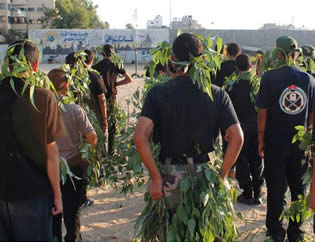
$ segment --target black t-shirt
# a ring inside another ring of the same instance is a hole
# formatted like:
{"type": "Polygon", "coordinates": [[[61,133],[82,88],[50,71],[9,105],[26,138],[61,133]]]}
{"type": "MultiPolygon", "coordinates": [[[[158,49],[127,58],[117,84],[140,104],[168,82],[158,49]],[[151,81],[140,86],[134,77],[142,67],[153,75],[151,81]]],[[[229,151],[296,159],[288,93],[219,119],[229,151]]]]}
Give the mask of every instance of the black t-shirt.
{"type": "Polygon", "coordinates": [[[185,154],[191,157],[197,157],[196,148],[203,154],[210,152],[214,150],[214,145],[220,129],[225,130],[232,125],[239,122],[238,120],[231,101],[227,93],[222,89],[212,84],[212,92],[214,100],[212,101],[209,96],[192,83],[192,80],[188,77],[178,77],[152,88],[149,92],[142,109],[141,115],[152,120],[154,124],[154,141],[161,144],[160,158],[161,162],[165,162],[166,158],[173,158],[173,160],[185,154]]]}
{"type": "Polygon", "coordinates": [[[116,85],[118,73],[124,75],[126,72],[122,65],[121,67],[120,67],[115,64],[108,58],[104,58],[104,59],[93,66],[92,68],[98,71],[101,75],[104,81],[107,91],[106,95],[106,99],[114,98],[117,94],[117,90],[116,85]]]}
{"type": "Polygon", "coordinates": [[[224,85],[225,79],[227,77],[231,76],[236,70],[236,65],[234,60],[228,60],[221,63],[221,67],[220,70],[218,70],[216,77],[213,83],[218,86],[221,87],[224,85]]]}
{"type": "MultiPolygon", "coordinates": [[[[0,159],[0,200],[5,200],[9,201],[34,199],[52,194],[52,189],[47,175],[46,166],[47,160],[46,145],[55,141],[59,137],[65,134],[64,129],[63,121],[53,92],[43,89],[36,88],[34,92],[34,100],[37,110],[31,105],[28,89],[25,93],[25,96],[17,98],[9,84],[10,78],[6,78],[0,86],[0,97],[9,96],[14,104],[10,107],[12,114],[12,125],[6,129],[11,129],[14,136],[14,140],[19,150],[17,153],[21,154],[22,159],[12,159],[8,160],[0,159]]],[[[13,78],[17,92],[20,93],[25,83],[21,79],[13,78]]],[[[9,139],[2,138],[0,142],[1,148],[6,147],[9,139]]],[[[5,109],[3,105],[10,105],[9,104],[0,102],[1,111],[5,109]]],[[[6,127],[2,125],[1,129],[5,129],[6,127]]],[[[6,100],[1,98],[2,101],[6,100]]]]}
{"type": "Polygon", "coordinates": [[[107,91],[103,81],[102,76],[92,71],[89,71],[88,74],[89,74],[89,78],[91,82],[89,86],[89,88],[91,92],[90,100],[88,100],[89,106],[95,113],[97,116],[98,120],[102,121],[101,114],[98,103],[98,95],[104,94],[105,96],[107,91]]]}
{"type": "Polygon", "coordinates": [[[315,89],[314,80],[312,76],[293,67],[285,67],[267,72],[262,76],[261,85],[256,100],[256,106],[263,108],[268,110],[267,115],[267,121],[265,131],[265,140],[272,144],[291,143],[293,137],[296,133],[295,126],[300,125],[307,126],[307,120],[308,114],[312,109],[312,105],[311,101],[315,95],[315,89]]]}
{"type": "Polygon", "coordinates": [[[255,108],[255,104],[251,101],[250,93],[252,89],[252,87],[249,80],[241,79],[240,79],[236,81],[231,90],[227,90],[232,102],[236,112],[239,120],[244,131],[249,130],[256,130],[257,128],[257,113],[255,108]]]}

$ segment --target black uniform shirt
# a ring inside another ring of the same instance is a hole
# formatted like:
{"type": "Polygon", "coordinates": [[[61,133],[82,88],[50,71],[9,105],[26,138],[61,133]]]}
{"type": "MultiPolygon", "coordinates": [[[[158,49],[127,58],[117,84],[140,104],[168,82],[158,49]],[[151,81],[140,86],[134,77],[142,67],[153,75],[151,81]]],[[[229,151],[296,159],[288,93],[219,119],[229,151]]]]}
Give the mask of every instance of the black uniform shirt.
{"type": "Polygon", "coordinates": [[[91,82],[89,86],[90,92],[91,90],[90,98],[87,100],[86,101],[89,105],[90,108],[94,111],[98,119],[102,124],[104,120],[102,120],[101,111],[99,107],[98,99],[98,95],[102,95],[102,94],[106,95],[107,91],[106,86],[105,88],[104,82],[101,76],[98,74],[92,71],[89,71],[88,74],[89,74],[89,78],[91,82]]]}
{"type": "Polygon", "coordinates": [[[116,83],[118,74],[122,74],[122,75],[126,73],[125,69],[121,66],[120,68],[109,59],[108,58],[104,58],[104,59],[93,66],[93,69],[97,70],[101,75],[104,81],[107,91],[106,95],[106,99],[110,99],[111,98],[117,94],[116,83]]]}
{"type": "Polygon", "coordinates": [[[218,86],[221,87],[224,85],[225,79],[227,77],[231,76],[236,70],[236,65],[234,60],[229,60],[222,62],[221,67],[221,68],[217,73],[215,80],[213,83],[218,86]]]}
{"type": "Polygon", "coordinates": [[[192,80],[188,77],[178,77],[152,88],[149,92],[142,109],[141,115],[152,120],[154,124],[154,132],[155,142],[161,143],[160,159],[163,163],[168,157],[175,159],[185,153],[188,157],[196,157],[196,146],[199,146],[201,153],[207,153],[214,150],[214,145],[220,129],[225,130],[232,125],[239,122],[238,120],[231,101],[227,93],[222,89],[212,84],[212,93],[214,98],[213,102],[209,96],[192,83],[192,80]]]}
{"type": "Polygon", "coordinates": [[[262,77],[261,84],[256,100],[256,107],[268,109],[266,126],[265,131],[265,141],[275,144],[292,142],[292,138],[296,133],[295,126],[300,125],[306,126],[308,114],[312,109],[312,105],[311,100],[313,99],[315,92],[314,80],[312,76],[293,67],[285,67],[266,72],[262,77]]]}
{"type": "Polygon", "coordinates": [[[252,89],[252,87],[249,80],[241,79],[239,79],[233,86],[231,90],[227,91],[231,99],[239,120],[244,131],[251,129],[252,130],[256,130],[257,128],[257,113],[255,108],[255,104],[251,101],[250,93],[252,89]]]}

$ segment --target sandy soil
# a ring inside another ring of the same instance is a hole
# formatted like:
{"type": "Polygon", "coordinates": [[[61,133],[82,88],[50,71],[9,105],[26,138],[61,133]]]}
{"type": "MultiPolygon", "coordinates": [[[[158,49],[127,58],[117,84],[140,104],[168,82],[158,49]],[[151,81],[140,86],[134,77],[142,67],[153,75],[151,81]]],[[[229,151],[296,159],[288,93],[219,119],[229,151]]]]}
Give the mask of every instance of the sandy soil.
{"type": "MultiPolygon", "coordinates": [[[[95,201],[94,205],[83,210],[81,216],[81,230],[84,241],[121,242],[131,241],[133,236],[133,227],[138,216],[139,216],[144,205],[143,198],[144,191],[139,191],[131,195],[123,195],[113,189],[103,187],[101,188],[93,188],[88,191],[88,196],[95,201]]],[[[237,225],[241,233],[240,237],[238,241],[253,242],[263,242],[266,238],[265,220],[266,206],[266,188],[264,187],[263,191],[265,195],[263,204],[259,206],[248,206],[236,203],[235,206],[236,211],[242,212],[244,219],[242,220],[236,219],[237,225]]],[[[118,102],[126,111],[128,107],[125,101],[135,92],[138,87],[143,87],[143,79],[134,79],[133,83],[125,86],[119,87],[118,94],[118,102]]],[[[312,232],[312,222],[308,221],[302,225],[307,234],[307,241],[315,241],[315,236],[312,232]]],[[[57,65],[42,65],[42,70],[47,71],[55,67],[57,65]]],[[[134,73],[133,66],[126,66],[129,73],[134,73]]],[[[237,187],[236,181],[233,181],[234,186],[237,187]]]]}

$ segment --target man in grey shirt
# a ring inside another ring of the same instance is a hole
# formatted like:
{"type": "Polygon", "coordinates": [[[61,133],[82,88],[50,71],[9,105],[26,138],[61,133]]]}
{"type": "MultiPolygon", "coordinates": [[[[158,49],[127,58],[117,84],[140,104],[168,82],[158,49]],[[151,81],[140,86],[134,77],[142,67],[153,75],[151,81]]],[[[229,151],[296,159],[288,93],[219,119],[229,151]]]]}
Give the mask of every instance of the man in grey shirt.
{"type": "MultiPolygon", "coordinates": [[[[62,197],[64,209],[64,221],[67,232],[65,237],[65,241],[82,241],[80,230],[80,205],[86,188],[85,184],[87,183],[87,169],[89,164],[87,160],[82,159],[80,152],[81,136],[84,136],[86,142],[95,147],[97,142],[97,137],[94,129],[89,120],[85,111],[77,104],[72,103],[70,104],[64,104],[64,110],[62,110],[62,115],[64,122],[66,133],[66,135],[57,140],[58,148],[59,146],[60,156],[67,160],[72,171],[77,176],[83,178],[80,180],[74,179],[75,189],[69,178],[62,187],[62,197]]],[[[68,88],[68,80],[64,71],[60,69],[54,69],[48,73],[48,76],[53,83],[57,92],[58,96],[61,100],[66,97],[68,88]]],[[[53,227],[53,236],[57,237],[58,241],[62,241],[62,216],[59,215],[54,218],[53,227]]]]}

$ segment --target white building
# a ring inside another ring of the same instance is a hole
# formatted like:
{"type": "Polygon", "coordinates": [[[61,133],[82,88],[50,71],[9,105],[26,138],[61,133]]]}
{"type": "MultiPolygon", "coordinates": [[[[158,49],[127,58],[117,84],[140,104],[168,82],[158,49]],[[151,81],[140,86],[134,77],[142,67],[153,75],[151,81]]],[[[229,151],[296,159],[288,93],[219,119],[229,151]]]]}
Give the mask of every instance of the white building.
{"type": "Polygon", "coordinates": [[[190,30],[195,29],[202,29],[202,26],[199,24],[198,24],[197,20],[194,20],[192,16],[193,15],[188,15],[181,18],[182,19],[178,18],[174,18],[174,19],[171,23],[171,29],[186,29],[190,30]]]}
{"type": "Polygon", "coordinates": [[[147,29],[161,28],[163,24],[163,20],[162,16],[158,15],[157,15],[154,20],[148,20],[147,23],[147,29]]]}

